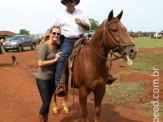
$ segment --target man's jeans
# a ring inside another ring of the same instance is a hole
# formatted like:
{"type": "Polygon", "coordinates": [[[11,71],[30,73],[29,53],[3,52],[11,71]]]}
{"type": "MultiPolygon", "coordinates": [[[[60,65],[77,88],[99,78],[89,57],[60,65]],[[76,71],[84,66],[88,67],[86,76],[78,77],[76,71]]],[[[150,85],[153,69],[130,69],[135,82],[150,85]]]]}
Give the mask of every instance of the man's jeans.
{"type": "Polygon", "coordinates": [[[75,39],[63,38],[65,39],[61,40],[60,52],[62,52],[57,64],[56,68],[55,77],[55,84],[57,89],[58,84],[59,84],[62,71],[62,69],[64,65],[68,59],[69,55],[70,55],[73,48],[74,44],[78,39],[77,38],[75,39]]]}

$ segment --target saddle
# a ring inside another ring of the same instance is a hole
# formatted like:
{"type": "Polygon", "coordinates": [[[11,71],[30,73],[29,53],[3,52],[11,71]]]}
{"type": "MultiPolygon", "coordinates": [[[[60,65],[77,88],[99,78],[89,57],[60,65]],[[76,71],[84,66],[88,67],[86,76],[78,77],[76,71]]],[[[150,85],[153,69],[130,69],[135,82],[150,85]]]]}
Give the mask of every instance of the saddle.
{"type": "MultiPolygon", "coordinates": [[[[71,90],[71,88],[78,88],[77,84],[76,83],[73,78],[74,77],[73,74],[73,67],[76,57],[78,54],[81,48],[87,43],[88,39],[81,37],[83,38],[81,38],[75,42],[73,49],[67,61],[64,65],[62,71],[60,80],[60,84],[59,82],[60,86],[56,90],[56,92],[55,92],[57,96],[65,96],[63,95],[67,94],[67,91],[71,90]],[[61,92],[58,90],[60,87],[62,88],[61,92]]],[[[110,74],[108,76],[107,84],[110,85],[116,80],[116,78],[112,78],[114,77],[110,74]]]]}
{"type": "Polygon", "coordinates": [[[62,71],[60,80],[60,84],[66,85],[63,87],[65,90],[66,91],[72,87],[77,88],[77,84],[76,86],[75,82],[73,82],[73,67],[75,60],[75,59],[78,54],[80,50],[87,42],[88,41],[87,38],[83,37],[81,38],[75,42],[73,49],[69,57],[67,62],[65,63],[63,68],[62,71]],[[68,83],[65,82],[68,81],[68,83]]]}

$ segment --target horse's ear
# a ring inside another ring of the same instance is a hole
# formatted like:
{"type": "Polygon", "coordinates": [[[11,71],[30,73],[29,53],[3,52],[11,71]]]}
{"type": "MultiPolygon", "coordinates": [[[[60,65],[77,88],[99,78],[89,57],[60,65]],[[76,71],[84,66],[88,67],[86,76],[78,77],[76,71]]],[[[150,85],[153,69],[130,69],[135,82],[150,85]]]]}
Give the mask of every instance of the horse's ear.
{"type": "Polygon", "coordinates": [[[120,20],[123,14],[123,9],[118,16],[117,14],[117,19],[120,20]]]}
{"type": "Polygon", "coordinates": [[[108,16],[108,21],[111,21],[113,17],[113,10],[111,11],[110,12],[108,16]]]}

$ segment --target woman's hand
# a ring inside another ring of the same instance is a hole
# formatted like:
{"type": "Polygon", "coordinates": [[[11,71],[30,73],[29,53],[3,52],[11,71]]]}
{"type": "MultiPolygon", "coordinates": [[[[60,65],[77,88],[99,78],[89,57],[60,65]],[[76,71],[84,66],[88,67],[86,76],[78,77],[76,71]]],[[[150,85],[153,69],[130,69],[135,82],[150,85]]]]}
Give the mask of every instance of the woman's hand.
{"type": "Polygon", "coordinates": [[[55,62],[58,61],[62,52],[58,52],[55,56],[55,62]]]}
{"type": "Polygon", "coordinates": [[[48,66],[58,61],[62,52],[58,52],[55,57],[54,59],[50,60],[43,61],[41,60],[38,61],[38,65],[39,67],[48,66]]]}

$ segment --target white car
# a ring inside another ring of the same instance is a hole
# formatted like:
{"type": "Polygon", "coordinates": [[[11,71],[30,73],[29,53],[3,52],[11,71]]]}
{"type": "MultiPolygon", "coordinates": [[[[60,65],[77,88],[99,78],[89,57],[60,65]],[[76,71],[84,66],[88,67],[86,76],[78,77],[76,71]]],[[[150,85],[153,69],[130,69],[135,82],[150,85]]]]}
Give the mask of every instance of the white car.
{"type": "Polygon", "coordinates": [[[154,34],[154,38],[158,38],[159,39],[163,37],[163,32],[158,32],[154,34]]]}

